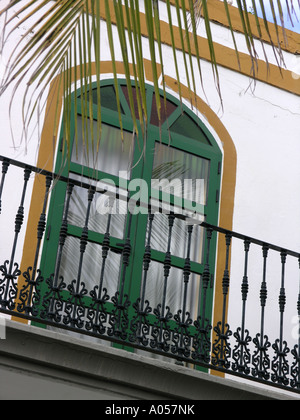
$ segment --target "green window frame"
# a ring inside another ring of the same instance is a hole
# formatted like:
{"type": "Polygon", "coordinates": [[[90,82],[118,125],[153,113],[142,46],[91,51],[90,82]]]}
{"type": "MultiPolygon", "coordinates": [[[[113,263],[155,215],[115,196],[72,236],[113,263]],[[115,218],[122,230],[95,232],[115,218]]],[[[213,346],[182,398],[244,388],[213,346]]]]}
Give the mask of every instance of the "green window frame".
{"type": "MultiPolygon", "coordinates": [[[[197,158],[209,163],[209,173],[205,205],[198,205],[197,210],[205,215],[205,221],[211,224],[217,224],[219,211],[219,196],[221,177],[222,154],[216,141],[210,132],[200,119],[187,107],[171,95],[167,94],[168,107],[166,116],[163,109],[162,125],[158,128],[156,113],[154,90],[152,86],[147,86],[147,103],[149,120],[147,128],[147,139],[144,154],[142,154],[143,141],[142,130],[138,120],[138,133],[135,134],[130,179],[121,179],[115,175],[76,162],[68,161],[62,146],[58,149],[55,171],[66,177],[76,177],[85,181],[97,183],[104,179],[110,179],[116,187],[121,187],[120,182],[124,185],[131,180],[142,179],[147,183],[150,201],[153,193],[151,185],[155,155],[155,148],[173,152],[179,156],[185,154],[191,157],[191,163],[196,162],[197,158]]],[[[130,302],[134,302],[139,299],[143,274],[143,264],[148,228],[148,214],[138,214],[129,218],[128,213],[125,222],[123,238],[111,235],[110,240],[110,247],[117,255],[121,253],[125,245],[130,219],[130,229],[131,257],[126,272],[123,292],[128,295],[130,302]]],[[[50,277],[56,270],[61,224],[63,219],[64,204],[67,196],[67,185],[63,182],[58,180],[51,196],[48,215],[47,226],[41,261],[41,270],[45,278],[50,277]]],[[[101,109],[102,123],[118,129],[120,125],[119,115],[116,108],[116,102],[103,90],[101,109]]],[[[127,133],[133,133],[133,125],[124,80],[118,80],[123,130],[127,133]]],[[[75,125],[75,119],[82,114],[81,101],[75,99],[75,95],[79,95],[78,91],[73,93],[73,105],[71,126],[73,141],[75,141],[74,129],[75,125]]],[[[93,229],[88,229],[88,243],[93,243],[101,247],[105,240],[105,231],[100,232],[93,229]]],[[[67,230],[67,236],[79,241],[82,234],[82,227],[73,223],[68,223],[67,230]]],[[[151,249],[151,261],[162,266],[166,257],[166,252],[160,249],[151,249]]],[[[171,255],[171,267],[182,272],[185,262],[185,256],[171,255]]],[[[191,261],[190,268],[192,273],[200,278],[204,269],[204,260],[191,261]]],[[[206,309],[206,318],[211,319],[213,306],[213,297],[214,289],[212,284],[208,291],[206,309]]],[[[210,267],[215,267],[216,251],[216,239],[211,242],[210,267]]],[[[88,107],[89,117],[96,121],[98,113],[97,107],[94,103],[88,107]]],[[[113,80],[103,80],[100,88],[107,88],[106,92],[113,89],[113,80]]],[[[155,191],[155,198],[162,202],[162,192],[155,191]]],[[[191,200],[186,203],[193,211],[195,203],[191,200]]],[[[201,308],[201,286],[199,292],[198,308],[201,308]]],[[[176,197],[173,193],[171,197],[171,203],[176,204],[176,197]]],[[[60,145],[63,141],[63,128],[61,132],[60,145]]],[[[203,239],[203,254],[205,251],[205,239],[203,239]]],[[[131,191],[129,197],[133,196],[136,191],[131,191]]],[[[163,91],[160,98],[163,105],[163,91]]],[[[90,298],[86,296],[87,307],[90,298]]],[[[96,89],[96,84],[92,84],[92,89],[96,89]]],[[[65,291],[65,300],[69,294],[65,291]]],[[[71,150],[76,146],[70,144],[71,150]]]]}

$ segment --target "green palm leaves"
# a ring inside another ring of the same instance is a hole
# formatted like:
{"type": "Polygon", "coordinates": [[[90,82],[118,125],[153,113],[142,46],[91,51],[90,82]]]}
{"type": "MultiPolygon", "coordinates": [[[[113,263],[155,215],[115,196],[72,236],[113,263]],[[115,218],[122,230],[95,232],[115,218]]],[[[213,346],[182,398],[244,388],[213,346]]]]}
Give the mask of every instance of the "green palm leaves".
{"type": "MultiPolygon", "coordinates": [[[[150,58],[157,103],[157,112],[160,117],[161,105],[159,94],[159,87],[165,89],[164,69],[171,65],[175,68],[178,85],[184,68],[184,77],[191,92],[195,92],[199,83],[203,86],[198,30],[199,21],[205,28],[211,65],[216,87],[219,92],[219,74],[209,13],[209,0],[94,0],[26,1],[12,0],[0,12],[3,26],[0,45],[2,55],[6,57],[6,70],[2,76],[0,95],[12,85],[12,100],[16,98],[17,92],[22,92],[23,125],[25,129],[35,117],[40,115],[44,105],[45,95],[51,82],[55,79],[63,95],[65,136],[68,145],[71,116],[71,94],[75,87],[80,90],[80,99],[83,117],[91,114],[90,86],[93,81],[97,81],[97,92],[99,132],[101,134],[101,91],[100,86],[101,64],[104,59],[111,59],[115,80],[117,80],[117,60],[123,63],[134,127],[138,130],[138,120],[144,130],[148,120],[146,99],[144,57],[150,58]],[[22,36],[12,50],[8,51],[6,47],[10,39],[19,35],[20,28],[23,28],[22,36]],[[165,59],[165,39],[167,35],[172,54],[165,59]],[[161,32],[161,13],[168,26],[168,34],[161,32]],[[157,64],[161,64],[162,74],[160,80],[157,70],[157,64]],[[131,87],[132,79],[138,88],[133,91],[131,87]],[[175,29],[179,36],[179,49],[175,36],[175,29]],[[138,115],[134,110],[136,106],[138,115]]],[[[267,33],[279,66],[282,64],[282,58],[279,32],[283,22],[282,2],[289,6],[290,0],[269,0],[275,24],[277,39],[272,39],[263,0],[251,0],[252,11],[255,18],[255,28],[249,18],[246,0],[236,0],[247,48],[253,63],[253,77],[257,63],[255,32],[260,38],[263,30],[267,33]],[[258,19],[258,5],[262,12],[262,19],[258,19]]],[[[228,0],[223,0],[224,11],[232,37],[237,59],[239,55],[228,0]]],[[[116,93],[118,98],[118,91],[116,82],[116,93]]],[[[121,111],[119,111],[121,125],[121,111]]]]}

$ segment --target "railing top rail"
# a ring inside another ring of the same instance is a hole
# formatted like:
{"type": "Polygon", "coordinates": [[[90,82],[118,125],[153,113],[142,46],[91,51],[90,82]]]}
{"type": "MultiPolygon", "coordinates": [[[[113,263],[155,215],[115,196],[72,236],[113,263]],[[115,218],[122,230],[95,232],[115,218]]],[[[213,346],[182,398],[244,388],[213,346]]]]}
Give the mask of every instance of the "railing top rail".
{"type": "Polygon", "coordinates": [[[282,247],[251,237],[247,235],[241,234],[221,227],[215,226],[205,222],[202,222],[201,225],[202,226],[206,228],[210,228],[213,230],[223,234],[226,235],[245,241],[249,241],[249,242],[266,248],[272,250],[282,253],[282,252],[288,255],[298,258],[300,263],[300,253],[290,250],[286,248],[282,247]]]}
{"type": "MultiPolygon", "coordinates": [[[[46,176],[50,176],[53,180],[57,180],[62,181],[68,183],[71,181],[73,185],[76,185],[83,188],[87,189],[94,188],[90,184],[70,178],[64,176],[58,173],[55,173],[23,162],[13,159],[0,155],[0,161],[6,161],[11,165],[24,169],[26,168],[31,170],[33,172],[46,176]]],[[[101,192],[101,190],[98,191],[101,192]]]]}
{"type": "MultiPolygon", "coordinates": [[[[96,190],[100,194],[112,194],[116,199],[126,201],[133,201],[131,197],[128,194],[127,196],[117,187],[118,192],[114,193],[105,188],[100,188],[95,185],[76,179],[72,177],[65,177],[59,173],[55,173],[23,162],[0,155],[0,161],[5,161],[14,166],[24,169],[26,168],[38,174],[51,177],[54,180],[65,182],[66,184],[71,183],[76,186],[89,190],[96,190]]],[[[140,208],[144,208],[148,210],[149,214],[154,211],[161,213],[166,213],[165,209],[156,204],[152,203],[148,204],[142,202],[138,203],[140,208]]],[[[189,223],[193,223],[193,220],[190,215],[186,215],[173,212],[171,212],[176,218],[184,220],[189,223]]],[[[194,215],[200,216],[204,219],[205,214],[194,212],[194,215]]],[[[97,179],[91,179],[91,181],[97,182],[97,179]]],[[[194,223],[200,224],[199,220],[194,223]]]]}

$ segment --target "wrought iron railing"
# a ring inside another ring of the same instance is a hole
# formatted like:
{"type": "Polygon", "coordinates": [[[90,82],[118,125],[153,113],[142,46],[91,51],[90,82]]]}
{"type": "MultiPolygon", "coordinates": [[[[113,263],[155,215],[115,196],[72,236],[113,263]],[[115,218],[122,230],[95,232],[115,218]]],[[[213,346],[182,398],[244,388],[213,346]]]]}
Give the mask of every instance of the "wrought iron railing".
{"type": "MultiPolygon", "coordinates": [[[[89,291],[81,277],[79,268],[77,279],[64,279],[59,274],[60,260],[68,230],[68,210],[74,186],[88,190],[87,215],[95,191],[93,186],[72,180],[14,160],[1,157],[2,162],[2,176],[0,186],[1,217],[5,217],[5,223],[1,225],[2,233],[8,228],[6,209],[10,215],[14,214],[14,234],[7,238],[1,233],[2,242],[1,255],[6,254],[0,267],[0,313],[21,317],[42,325],[57,327],[158,354],[183,362],[296,392],[300,392],[300,344],[299,329],[300,311],[299,272],[300,254],[268,243],[202,222],[201,226],[205,231],[205,243],[201,277],[201,296],[197,315],[193,317],[187,309],[186,298],[191,276],[191,239],[194,225],[190,222],[186,224],[187,234],[186,255],[182,273],[183,294],[181,307],[171,313],[166,301],[166,289],[169,279],[172,260],[169,239],[163,264],[162,291],[159,304],[153,307],[146,293],[147,276],[152,263],[151,232],[156,215],[149,213],[139,295],[135,301],[131,301],[124,287],[124,281],[132,250],[130,235],[131,215],[129,215],[127,234],[122,244],[117,246],[111,242],[110,229],[111,217],[107,217],[107,226],[101,246],[101,271],[99,279],[89,291]],[[67,184],[63,216],[60,228],[56,265],[53,273],[45,277],[39,266],[45,233],[49,197],[58,180],[67,184]],[[44,195],[34,241],[35,252],[31,266],[21,271],[18,250],[23,248],[25,223],[29,208],[27,194],[31,195],[29,183],[37,175],[44,186],[44,195]],[[103,284],[104,274],[111,252],[119,252],[121,273],[117,290],[110,295],[103,284]],[[221,299],[216,303],[220,319],[212,321],[207,308],[208,290],[213,287],[221,299]],[[221,270],[210,266],[213,239],[218,242],[218,252],[224,254],[221,278],[217,278],[221,270]],[[15,211],[11,208],[12,203],[3,198],[9,192],[15,196],[17,187],[12,193],[8,178],[11,169],[14,185],[18,185],[20,193],[15,211]],[[23,172],[23,184],[16,176],[23,172]]],[[[80,237],[80,262],[83,258],[88,241],[87,228],[88,216],[80,237]]],[[[185,218],[181,215],[171,214],[167,217],[170,231],[176,217],[185,218]]]]}

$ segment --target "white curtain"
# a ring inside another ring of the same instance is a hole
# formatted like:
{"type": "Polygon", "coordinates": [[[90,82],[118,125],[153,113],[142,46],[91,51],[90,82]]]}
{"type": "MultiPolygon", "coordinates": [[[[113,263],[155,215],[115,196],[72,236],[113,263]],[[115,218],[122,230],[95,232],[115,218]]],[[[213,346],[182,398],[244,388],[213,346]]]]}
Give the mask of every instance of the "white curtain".
{"type": "MultiPolygon", "coordinates": [[[[103,261],[102,256],[102,246],[94,243],[88,243],[84,255],[80,282],[84,282],[86,289],[90,292],[94,287],[100,283],[100,279],[101,269],[103,261]]],[[[67,236],[62,255],[61,267],[60,274],[64,276],[64,280],[67,285],[77,278],[80,258],[80,239],[75,237],[67,236]]],[[[113,252],[109,252],[105,265],[103,285],[110,297],[113,296],[118,288],[119,268],[120,268],[121,256],[113,252]]]]}
{"type": "MultiPolygon", "coordinates": [[[[189,191],[183,191],[184,197],[188,197],[190,202],[194,202],[196,210],[203,210],[207,197],[209,173],[209,161],[205,159],[157,142],[155,149],[153,172],[152,177],[158,179],[179,180],[182,186],[189,186],[189,191]],[[202,180],[200,191],[196,187],[196,179],[202,180]],[[190,179],[192,183],[184,184],[185,179],[190,179]]],[[[124,143],[121,142],[119,129],[103,124],[98,154],[89,139],[89,147],[88,152],[83,143],[83,139],[79,136],[78,146],[73,148],[72,161],[81,165],[88,166],[105,173],[118,176],[120,169],[124,174],[125,178],[130,179],[132,152],[132,134],[125,132],[124,143]]],[[[89,290],[99,283],[102,263],[102,246],[89,242],[84,255],[81,279],[89,290]]],[[[68,237],[63,250],[60,273],[68,284],[77,277],[80,253],[80,238],[68,237]]],[[[146,286],[146,299],[150,301],[150,305],[153,309],[162,302],[164,282],[164,268],[163,264],[151,260],[146,286]]],[[[166,304],[174,315],[183,306],[183,298],[184,282],[182,269],[171,267],[167,285],[166,304]]],[[[75,187],[73,191],[68,218],[68,224],[80,227],[84,226],[88,201],[87,197],[88,193],[85,188],[75,187]]],[[[157,213],[154,218],[151,239],[151,248],[164,253],[167,251],[169,230],[168,215],[157,213]]],[[[92,203],[88,226],[89,230],[104,234],[107,228],[108,214],[103,214],[101,208],[106,206],[107,197],[104,197],[97,191],[92,203]]],[[[188,233],[186,221],[175,218],[170,249],[171,255],[186,259],[188,240],[188,233]]],[[[107,259],[103,286],[107,288],[110,298],[118,289],[119,272],[121,265],[121,256],[110,251],[107,259]]],[[[123,240],[126,218],[126,201],[117,200],[111,220],[110,229],[110,235],[123,240]]],[[[200,275],[191,274],[188,282],[187,309],[193,318],[197,317],[200,292],[200,275]]],[[[190,259],[199,263],[203,262],[204,231],[197,223],[193,228],[190,259]]],[[[98,182],[97,189],[107,188],[112,192],[117,192],[110,183],[98,182]]],[[[78,175],[69,174],[76,179],[86,183],[92,182],[78,175]]],[[[78,125],[82,123],[78,116],[78,125]]],[[[202,212],[200,219],[204,217],[202,212]]]]}
{"type": "MultiPolygon", "coordinates": [[[[178,180],[172,184],[180,186],[172,193],[179,196],[181,191],[181,199],[187,198],[189,202],[188,207],[182,199],[183,208],[174,207],[172,211],[185,215],[190,214],[189,208],[199,212],[193,217],[199,221],[204,220],[203,210],[207,200],[209,173],[209,160],[194,155],[160,143],[156,143],[154,154],[153,176],[160,180],[161,189],[164,193],[164,184],[161,180],[167,179],[165,192],[173,192],[169,188],[171,181],[178,180]]],[[[172,267],[168,281],[167,294],[167,304],[174,313],[183,306],[183,271],[172,267]]],[[[185,220],[175,218],[172,231],[170,251],[172,255],[185,259],[187,255],[188,235],[188,226],[185,220]]],[[[163,252],[167,251],[169,235],[168,214],[159,213],[155,215],[152,227],[151,248],[163,252]]],[[[147,292],[155,306],[162,301],[162,291],[164,280],[163,264],[151,262],[147,284],[147,292]]],[[[196,223],[192,231],[190,260],[202,264],[203,258],[204,230],[196,223]]],[[[197,316],[198,303],[200,292],[200,275],[191,274],[188,287],[187,309],[193,316],[197,316]]],[[[159,197],[156,191],[155,198],[159,197]]]]}
{"type": "MultiPolygon", "coordinates": [[[[170,308],[173,314],[183,307],[183,293],[184,287],[183,270],[171,266],[171,268],[167,283],[167,288],[166,303],[170,308]]],[[[146,295],[151,303],[151,306],[156,307],[162,300],[164,281],[164,267],[162,263],[151,261],[147,279],[146,295]]],[[[172,255],[185,259],[187,255],[188,235],[186,221],[175,218],[172,233],[170,251],[172,255]]],[[[152,249],[164,252],[167,250],[169,229],[168,226],[168,216],[163,214],[156,214],[152,225],[151,246],[152,249]]],[[[197,316],[198,302],[200,291],[200,276],[192,273],[189,278],[187,300],[187,310],[193,316],[197,316]]],[[[191,261],[202,262],[203,256],[203,229],[197,224],[193,229],[191,241],[191,250],[190,257],[191,261]]]]}
{"type": "Polygon", "coordinates": [[[71,158],[72,162],[118,177],[121,170],[124,178],[129,180],[131,172],[133,147],[134,139],[133,134],[127,131],[123,130],[123,140],[120,129],[103,123],[101,125],[101,136],[99,140],[98,135],[98,125],[97,121],[88,122],[83,129],[81,116],[77,116],[77,121],[78,139],[76,144],[74,140],[71,158]],[[91,123],[93,128],[93,138],[91,132],[91,123]]]}

